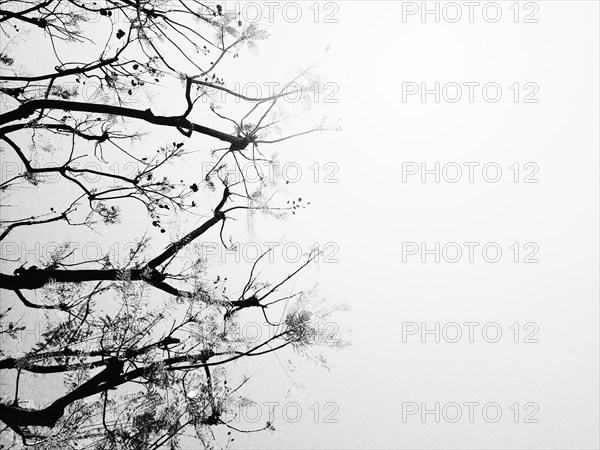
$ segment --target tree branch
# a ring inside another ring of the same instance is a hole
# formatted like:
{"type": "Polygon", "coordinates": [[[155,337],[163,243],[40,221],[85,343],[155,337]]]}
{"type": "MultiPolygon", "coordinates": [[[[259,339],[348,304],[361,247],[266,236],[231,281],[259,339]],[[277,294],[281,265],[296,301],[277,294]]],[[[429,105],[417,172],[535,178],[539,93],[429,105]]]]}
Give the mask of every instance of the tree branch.
{"type": "Polygon", "coordinates": [[[207,135],[229,143],[237,147],[245,148],[249,143],[246,139],[215,130],[214,129],[193,123],[181,116],[155,116],[150,109],[142,110],[118,106],[49,99],[35,99],[22,104],[12,111],[0,115],[0,124],[5,124],[13,121],[25,119],[37,110],[44,109],[55,109],[113,115],[138,119],[157,125],[179,128],[185,128],[190,129],[201,134],[207,135]]]}

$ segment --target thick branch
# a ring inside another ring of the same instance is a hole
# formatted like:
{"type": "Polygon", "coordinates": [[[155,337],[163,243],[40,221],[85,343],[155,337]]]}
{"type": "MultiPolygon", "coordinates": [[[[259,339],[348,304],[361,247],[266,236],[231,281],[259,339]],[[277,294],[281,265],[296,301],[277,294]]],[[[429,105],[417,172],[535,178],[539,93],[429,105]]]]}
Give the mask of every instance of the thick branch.
{"type": "Polygon", "coordinates": [[[162,281],[165,277],[158,272],[145,269],[119,270],[120,269],[90,269],[74,270],[52,269],[40,269],[34,266],[29,269],[17,269],[13,275],[0,274],[0,288],[12,290],[29,290],[41,288],[52,281],[66,283],[79,283],[89,281],[121,281],[127,279],[138,281],[146,281],[151,283],[155,281],[162,281]]]}
{"type": "Polygon", "coordinates": [[[246,147],[248,143],[246,139],[215,130],[214,129],[193,123],[181,116],[155,116],[150,109],[140,110],[119,106],[49,99],[35,99],[21,105],[12,111],[0,115],[0,124],[5,124],[14,121],[25,119],[39,109],[54,109],[113,115],[138,119],[157,125],[189,129],[202,134],[210,136],[229,143],[238,148],[239,146],[246,147]]]}
{"type": "Polygon", "coordinates": [[[118,379],[123,369],[123,363],[115,359],[112,359],[108,361],[105,369],[71,392],[64,396],[59,398],[48,407],[38,410],[27,409],[16,406],[11,406],[0,403],[0,419],[12,428],[17,429],[21,426],[28,426],[32,425],[53,427],[59,419],[63,416],[65,407],[76,401],[90,396],[109,388],[111,381],[118,379]]]}
{"type": "Polygon", "coordinates": [[[4,10],[0,10],[0,22],[10,19],[17,19],[22,21],[28,23],[35,25],[41,28],[45,28],[47,24],[46,20],[42,18],[34,18],[25,16],[21,13],[17,13],[10,11],[4,10]]]}
{"type": "Polygon", "coordinates": [[[245,352],[234,352],[233,356],[220,361],[208,362],[209,359],[216,355],[211,351],[205,351],[198,354],[190,354],[169,358],[123,373],[123,362],[114,358],[106,361],[106,368],[88,381],[68,394],[58,399],[46,408],[38,410],[32,410],[0,403],[0,419],[14,429],[23,426],[35,425],[52,427],[63,416],[65,407],[76,401],[114,388],[141,377],[146,377],[160,367],[166,366],[168,370],[180,370],[192,368],[200,368],[221,365],[234,361],[244,356],[257,356],[275,351],[289,344],[287,341],[276,347],[272,347],[265,351],[256,352],[257,350],[282,337],[287,333],[284,331],[272,337],[251,349],[245,352]],[[194,362],[193,366],[173,366],[183,362],[194,362]]]}
{"type": "Polygon", "coordinates": [[[166,292],[176,295],[189,295],[164,283],[165,276],[155,269],[174,256],[184,247],[203,234],[214,225],[226,217],[222,210],[230,195],[229,188],[225,188],[222,198],[214,211],[214,216],[179,240],[170,245],[167,249],[149,262],[144,268],[127,270],[111,269],[92,269],[68,270],[51,268],[41,269],[34,266],[28,269],[17,269],[13,275],[0,274],[0,289],[6,289],[17,291],[21,289],[30,290],[41,288],[52,281],[66,283],[79,283],[89,281],[120,281],[128,279],[134,281],[144,281],[166,292]]]}

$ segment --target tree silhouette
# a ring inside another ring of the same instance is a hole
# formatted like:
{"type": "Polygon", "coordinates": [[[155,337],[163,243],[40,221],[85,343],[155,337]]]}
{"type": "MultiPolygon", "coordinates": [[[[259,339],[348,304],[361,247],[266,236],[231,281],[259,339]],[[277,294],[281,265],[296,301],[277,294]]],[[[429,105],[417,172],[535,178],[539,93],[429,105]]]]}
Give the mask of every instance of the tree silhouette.
{"type": "MultiPolygon", "coordinates": [[[[282,288],[319,255],[313,251],[288,276],[269,282],[260,276],[268,251],[254,261],[238,295],[228,294],[226,278],[210,278],[199,243],[208,230],[216,229],[223,249],[229,247],[224,237],[226,225],[247,213],[262,212],[281,218],[301,207],[301,201],[283,202],[278,198],[277,183],[262,176],[250,180],[241,165],[263,163],[273,163],[262,147],[298,136],[329,129],[323,120],[316,126],[287,135],[276,134],[283,119],[276,108],[287,95],[310,96],[314,90],[305,69],[278,90],[255,99],[229,88],[220,67],[239,60],[238,53],[268,36],[255,24],[247,24],[221,6],[192,1],[107,0],[98,1],[47,0],[0,3],[0,32],[2,36],[0,87],[3,97],[0,126],[3,159],[18,161],[21,171],[0,180],[4,206],[0,241],[16,236],[31,240],[42,229],[51,234],[61,227],[73,227],[77,234],[113,226],[125,216],[139,218],[141,205],[147,224],[128,220],[127,227],[137,229],[138,238],[125,257],[104,256],[72,261],[73,250],[62,244],[48,259],[4,258],[0,278],[3,343],[17,341],[22,327],[13,318],[34,310],[45,323],[36,343],[1,354],[0,369],[15,387],[0,403],[0,420],[6,424],[1,433],[16,444],[41,448],[112,448],[155,449],[165,445],[175,448],[182,432],[193,430],[204,446],[214,445],[214,427],[253,432],[273,427],[267,422],[257,430],[239,430],[225,417],[229,407],[245,400],[241,392],[246,379],[236,384],[228,383],[230,366],[237,360],[259,357],[291,346],[300,352],[325,342],[316,338],[320,324],[335,308],[316,305],[310,292],[283,293],[282,288]],[[199,180],[172,180],[179,164],[220,142],[222,146],[211,150],[211,167],[199,180]],[[166,234],[165,220],[180,224],[188,216],[200,218],[198,224],[176,236],[161,251],[150,251],[148,227],[166,234]],[[234,319],[253,311],[259,312],[273,332],[257,343],[238,333],[234,319]],[[43,405],[36,398],[23,398],[20,387],[29,373],[47,377],[53,400],[43,405]],[[212,97],[224,94],[236,99],[246,110],[240,115],[224,113],[212,97]],[[40,61],[23,56],[35,45],[44,56],[40,61]],[[201,191],[212,205],[198,204],[191,198],[201,191]],[[156,293],[173,297],[171,304],[156,304],[156,293]],[[93,85],[94,96],[81,94],[93,85]],[[169,107],[155,106],[164,97],[169,107]],[[60,206],[48,206],[49,197],[60,206]]],[[[325,340],[328,347],[344,344],[337,334],[325,340]]]]}

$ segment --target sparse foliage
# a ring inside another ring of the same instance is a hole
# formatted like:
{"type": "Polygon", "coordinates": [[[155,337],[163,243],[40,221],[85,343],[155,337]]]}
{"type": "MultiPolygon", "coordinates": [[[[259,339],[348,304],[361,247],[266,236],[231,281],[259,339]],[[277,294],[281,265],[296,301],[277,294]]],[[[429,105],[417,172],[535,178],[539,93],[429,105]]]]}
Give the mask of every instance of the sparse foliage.
{"type": "Polygon", "coordinates": [[[241,170],[240,162],[273,162],[264,148],[294,137],[329,129],[325,123],[287,135],[276,134],[285,117],[277,106],[287,94],[310,94],[312,75],[308,69],[300,71],[288,86],[266,97],[250,98],[227,87],[236,72],[220,73],[225,61],[239,61],[239,51],[254,51],[258,42],[269,37],[257,24],[247,24],[218,5],[211,6],[192,0],[91,1],[47,0],[0,3],[0,30],[3,46],[0,50],[0,92],[3,98],[0,126],[1,155],[18,162],[21,171],[0,181],[3,208],[0,241],[15,236],[25,240],[66,228],[85,235],[125,227],[138,233],[126,256],[117,258],[108,252],[93,259],[73,260],[73,249],[63,242],[44,260],[3,259],[0,280],[3,349],[0,369],[14,385],[13,392],[4,392],[0,403],[1,437],[10,444],[35,448],[156,449],[166,445],[176,449],[183,432],[193,432],[204,447],[217,445],[213,430],[222,426],[231,432],[271,430],[270,421],[254,430],[239,430],[226,419],[229,408],[247,401],[242,390],[248,378],[233,376],[231,369],[239,359],[252,359],[290,347],[304,354],[309,347],[344,345],[338,335],[317,340],[319,321],[333,310],[310,301],[309,292],[282,292],[317,255],[312,253],[288,275],[272,282],[262,277],[266,253],[255,261],[235,296],[225,275],[214,279],[196,245],[209,230],[215,229],[224,248],[232,247],[224,237],[228,224],[248,213],[262,212],[283,218],[309,202],[282,199],[273,180],[249,180],[241,170]],[[268,337],[256,342],[240,334],[236,319],[255,312],[272,328],[268,337]],[[210,149],[211,168],[202,179],[182,180],[178,168],[203,154],[199,149],[210,149]],[[164,234],[173,222],[185,227],[185,217],[195,217],[196,226],[170,233],[171,242],[159,251],[151,249],[148,229],[164,234]],[[37,342],[18,342],[20,313],[36,316],[42,324],[37,342]],[[23,397],[22,383],[33,374],[48,381],[48,399],[23,397]],[[247,109],[239,118],[210,97],[223,92],[240,100],[247,109]],[[34,45],[39,47],[40,61],[24,57],[34,45]],[[158,294],[172,298],[171,303],[156,302],[158,294]],[[238,170],[239,179],[231,180],[231,170],[238,170]],[[196,200],[204,192],[206,201],[196,200]]]}

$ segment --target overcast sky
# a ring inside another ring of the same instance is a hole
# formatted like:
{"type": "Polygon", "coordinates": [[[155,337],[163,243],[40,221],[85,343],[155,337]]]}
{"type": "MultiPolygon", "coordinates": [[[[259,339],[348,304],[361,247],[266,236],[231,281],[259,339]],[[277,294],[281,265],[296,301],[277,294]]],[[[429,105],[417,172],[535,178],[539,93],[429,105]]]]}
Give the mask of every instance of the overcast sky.
{"type": "Polygon", "coordinates": [[[281,23],[272,27],[272,39],[261,46],[260,58],[277,60],[276,68],[306,63],[326,45],[330,48],[318,69],[326,78],[339,84],[339,104],[331,106],[332,114],[341,117],[342,133],[289,143],[281,153],[298,161],[334,161],[339,167],[338,184],[303,185],[317,200],[314,208],[289,224],[289,236],[307,236],[319,242],[335,241],[339,247],[339,264],[321,264],[320,280],[329,297],[349,302],[352,309],[341,322],[353,330],[353,347],[330,357],[334,369],[327,375],[307,369],[303,382],[311,388],[313,401],[339,404],[339,424],[306,422],[288,426],[277,442],[263,435],[250,436],[247,445],[294,448],[592,448],[598,447],[598,6],[597,2],[550,2],[498,4],[502,15],[495,23],[497,7],[483,2],[473,11],[471,24],[468,5],[430,2],[427,8],[440,10],[439,24],[434,14],[422,15],[421,2],[339,2],[338,23],[281,23]],[[432,170],[422,183],[423,169],[432,170]],[[459,9],[463,18],[452,24],[459,9]],[[422,335],[423,325],[434,333],[422,335]],[[423,88],[434,92],[421,97],[423,88]],[[440,343],[435,343],[438,322],[440,343]],[[498,328],[503,335],[495,342],[498,328]]]}

